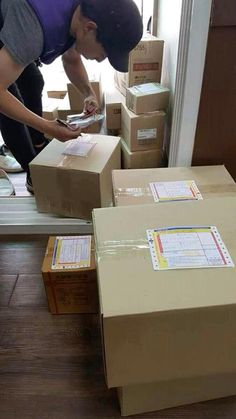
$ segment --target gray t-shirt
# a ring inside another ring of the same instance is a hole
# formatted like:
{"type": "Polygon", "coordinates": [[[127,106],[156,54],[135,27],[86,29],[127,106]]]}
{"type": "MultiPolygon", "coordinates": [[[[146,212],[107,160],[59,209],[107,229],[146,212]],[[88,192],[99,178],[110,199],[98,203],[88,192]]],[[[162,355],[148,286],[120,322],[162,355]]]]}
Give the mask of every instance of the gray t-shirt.
{"type": "Polygon", "coordinates": [[[36,15],[26,0],[0,0],[1,10],[3,21],[3,26],[0,32],[0,39],[9,53],[16,62],[24,66],[26,66],[35,60],[39,58],[43,50],[44,40],[43,30],[36,15]]]}

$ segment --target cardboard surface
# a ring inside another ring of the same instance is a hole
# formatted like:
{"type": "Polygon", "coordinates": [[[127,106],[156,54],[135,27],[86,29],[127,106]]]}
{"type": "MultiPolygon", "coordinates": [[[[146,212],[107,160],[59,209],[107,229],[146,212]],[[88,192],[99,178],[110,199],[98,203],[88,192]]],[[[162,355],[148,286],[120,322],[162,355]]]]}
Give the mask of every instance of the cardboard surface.
{"type": "MultiPolygon", "coordinates": [[[[112,175],[113,185],[113,190],[116,206],[148,204],[153,204],[154,202],[150,187],[151,182],[173,181],[190,180],[194,180],[198,187],[204,199],[218,197],[234,196],[236,193],[236,184],[224,166],[200,166],[196,167],[163,168],[142,170],[125,170],[113,171],[112,175]]],[[[122,155],[123,153],[123,143],[122,145],[122,155]]]]}
{"type": "Polygon", "coordinates": [[[164,41],[157,38],[149,34],[146,34],[139,43],[132,51],[129,56],[129,68],[128,73],[115,72],[115,83],[117,87],[123,95],[126,95],[126,89],[133,86],[146,83],[155,82],[160,82],[161,78],[162,65],[163,55],[164,41]]]}
{"type": "Polygon", "coordinates": [[[162,162],[162,150],[156,149],[143,151],[139,151],[131,152],[128,148],[127,144],[122,140],[121,141],[121,165],[122,169],[133,169],[152,168],[161,166],[162,162]]]}
{"type": "Polygon", "coordinates": [[[236,204],[236,197],[228,197],[185,203],[173,203],[169,205],[143,205],[94,210],[93,214],[97,261],[100,302],[102,318],[106,379],[109,387],[115,387],[173,379],[188,378],[213,374],[236,373],[236,336],[235,332],[236,310],[236,268],[220,268],[172,270],[160,272],[153,269],[145,230],[170,226],[193,225],[215,225],[219,232],[235,264],[236,262],[236,226],[235,222],[236,204]]]}
{"type": "Polygon", "coordinates": [[[164,87],[157,83],[149,83],[144,85],[134,86],[127,89],[126,100],[126,106],[132,111],[136,114],[139,114],[161,110],[166,110],[168,106],[169,98],[169,89],[164,87]]]}
{"type": "Polygon", "coordinates": [[[113,91],[105,93],[105,97],[106,119],[106,126],[107,130],[116,130],[120,131],[121,129],[121,104],[124,103],[124,97],[118,90],[114,89],[113,91]]]}
{"type": "Polygon", "coordinates": [[[162,111],[153,112],[141,115],[137,115],[130,111],[126,106],[122,104],[121,117],[121,135],[124,140],[128,146],[130,151],[141,151],[153,149],[157,149],[161,150],[163,146],[164,138],[164,131],[166,114],[162,111]]]}
{"type": "Polygon", "coordinates": [[[236,395],[236,374],[218,374],[209,376],[197,377],[187,379],[173,380],[147,384],[122,387],[118,389],[118,394],[122,416],[137,414],[183,405],[224,397],[236,395]]]}
{"type": "Polygon", "coordinates": [[[87,219],[91,219],[91,213],[93,208],[112,205],[112,189],[111,170],[120,168],[120,139],[117,137],[98,135],[92,135],[91,140],[97,144],[94,147],[87,157],[70,156],[66,156],[62,154],[67,144],[54,140],[30,163],[30,170],[34,187],[35,197],[38,210],[42,212],[56,213],[56,214],[87,219]],[[107,179],[104,184],[103,177],[107,179]]]}
{"type": "Polygon", "coordinates": [[[71,269],[55,270],[51,268],[53,257],[55,237],[50,237],[48,243],[42,269],[42,274],[50,312],[53,314],[61,314],[92,313],[96,313],[98,309],[97,276],[96,271],[94,249],[94,242],[92,239],[91,256],[91,264],[89,268],[77,269],[71,269]]]}

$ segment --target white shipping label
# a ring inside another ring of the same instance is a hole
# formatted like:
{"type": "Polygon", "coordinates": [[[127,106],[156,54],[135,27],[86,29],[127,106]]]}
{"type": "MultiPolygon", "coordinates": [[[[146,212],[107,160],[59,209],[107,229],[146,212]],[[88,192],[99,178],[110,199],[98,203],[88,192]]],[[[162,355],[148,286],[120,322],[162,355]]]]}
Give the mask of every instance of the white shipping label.
{"type": "Polygon", "coordinates": [[[156,139],[157,135],[157,129],[155,128],[153,129],[144,129],[138,130],[137,135],[137,137],[138,141],[154,139],[156,139]]]}

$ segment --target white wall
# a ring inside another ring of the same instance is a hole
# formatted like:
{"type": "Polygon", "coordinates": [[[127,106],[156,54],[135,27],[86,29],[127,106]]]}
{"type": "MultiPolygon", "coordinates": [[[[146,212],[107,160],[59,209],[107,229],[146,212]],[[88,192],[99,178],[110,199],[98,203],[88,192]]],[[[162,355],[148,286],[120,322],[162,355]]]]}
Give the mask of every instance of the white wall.
{"type": "Polygon", "coordinates": [[[177,63],[178,48],[180,27],[182,4],[182,0],[159,0],[159,5],[157,27],[157,36],[165,41],[164,58],[163,64],[162,79],[162,83],[171,89],[172,98],[175,90],[175,83],[177,63]]]}
{"type": "Polygon", "coordinates": [[[183,0],[181,32],[179,50],[179,54],[175,94],[175,103],[173,116],[169,158],[169,166],[190,166],[192,161],[192,155],[194,146],[195,136],[199,107],[207,44],[210,18],[211,14],[212,0],[183,0]]]}
{"type": "Polygon", "coordinates": [[[170,99],[170,105],[167,118],[166,142],[166,147],[168,150],[169,145],[174,99],[176,76],[179,38],[182,6],[182,0],[159,0],[158,3],[157,30],[157,36],[165,41],[162,76],[162,84],[169,88],[171,92],[170,99]]]}

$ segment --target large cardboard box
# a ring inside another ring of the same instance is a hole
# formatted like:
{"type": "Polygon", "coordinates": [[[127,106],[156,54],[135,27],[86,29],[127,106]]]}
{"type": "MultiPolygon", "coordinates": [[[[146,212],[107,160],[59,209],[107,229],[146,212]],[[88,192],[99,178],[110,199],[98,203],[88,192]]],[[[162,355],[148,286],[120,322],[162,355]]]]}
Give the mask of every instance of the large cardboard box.
{"type": "Polygon", "coordinates": [[[155,383],[126,386],[118,389],[118,395],[122,416],[144,413],[182,405],[190,404],[202,401],[236,395],[236,373],[232,374],[221,374],[176,380],[169,380],[155,383]]]}
{"type": "Polygon", "coordinates": [[[152,168],[161,167],[163,159],[163,154],[162,150],[158,149],[154,149],[142,151],[131,152],[128,147],[126,143],[121,139],[121,165],[122,169],[135,169],[152,168]]]}
{"type": "Polygon", "coordinates": [[[105,93],[105,97],[106,119],[106,127],[108,131],[112,131],[115,130],[119,132],[120,132],[121,128],[121,104],[125,102],[124,96],[116,89],[114,88],[113,90],[105,93]]]}
{"type": "Polygon", "coordinates": [[[145,34],[141,41],[139,43],[129,55],[129,64],[128,73],[115,72],[115,82],[117,87],[123,95],[126,95],[126,89],[133,86],[151,82],[160,82],[161,78],[163,55],[164,41],[157,38],[149,34],[145,34]]]}
{"type": "Polygon", "coordinates": [[[72,314],[79,313],[96,313],[98,310],[98,302],[97,281],[94,250],[94,243],[92,239],[90,259],[90,268],[70,269],[52,269],[52,264],[54,257],[54,248],[56,237],[50,237],[48,243],[42,269],[42,274],[50,312],[53,314],[64,314],[68,313],[72,314]]]}
{"type": "MultiPolygon", "coordinates": [[[[67,86],[69,96],[70,106],[72,110],[76,109],[77,110],[78,108],[79,112],[78,113],[82,112],[84,107],[84,99],[85,99],[84,95],[80,93],[78,89],[71,83],[68,83],[67,86]]],[[[100,75],[92,76],[94,77],[90,77],[90,82],[93,89],[96,95],[100,109],[104,108],[103,107],[103,93],[101,85],[100,75]]]]}
{"type": "Polygon", "coordinates": [[[218,374],[236,374],[236,334],[235,330],[236,314],[236,268],[176,269],[178,270],[154,271],[152,263],[146,234],[146,230],[170,226],[203,225],[216,226],[235,264],[236,261],[236,225],[235,221],[236,205],[236,197],[229,197],[184,203],[173,203],[169,205],[143,205],[94,210],[93,215],[98,275],[99,293],[104,353],[105,373],[108,387],[117,387],[153,383],[159,381],[187,379],[218,374]]]}
{"type": "Polygon", "coordinates": [[[40,212],[47,212],[72,217],[76,217],[86,219],[91,219],[91,213],[93,208],[112,205],[112,186],[111,171],[120,168],[120,139],[117,137],[98,135],[91,135],[91,140],[96,144],[87,157],[71,156],[66,156],[63,153],[67,144],[54,140],[30,163],[30,169],[34,190],[37,207],[40,212]]]}
{"type": "Polygon", "coordinates": [[[136,114],[140,114],[150,112],[161,110],[166,110],[168,106],[169,98],[169,89],[157,83],[148,83],[141,85],[132,87],[127,89],[126,100],[126,106],[132,111],[136,114]]]}
{"type": "MultiPolygon", "coordinates": [[[[115,206],[149,204],[153,204],[154,200],[149,183],[156,182],[161,182],[190,180],[194,180],[198,187],[204,199],[209,198],[226,197],[236,195],[236,184],[224,166],[199,166],[197,167],[160,168],[156,169],[128,170],[123,170],[113,171],[112,175],[113,183],[113,190],[115,201],[115,206]]],[[[124,149],[122,144],[122,154],[124,149]]]]}
{"type": "Polygon", "coordinates": [[[130,151],[141,151],[153,149],[157,149],[161,150],[163,148],[164,136],[165,122],[166,116],[165,112],[161,111],[153,112],[147,114],[137,115],[132,112],[124,105],[122,105],[121,118],[121,135],[124,140],[128,146],[130,151]]]}

